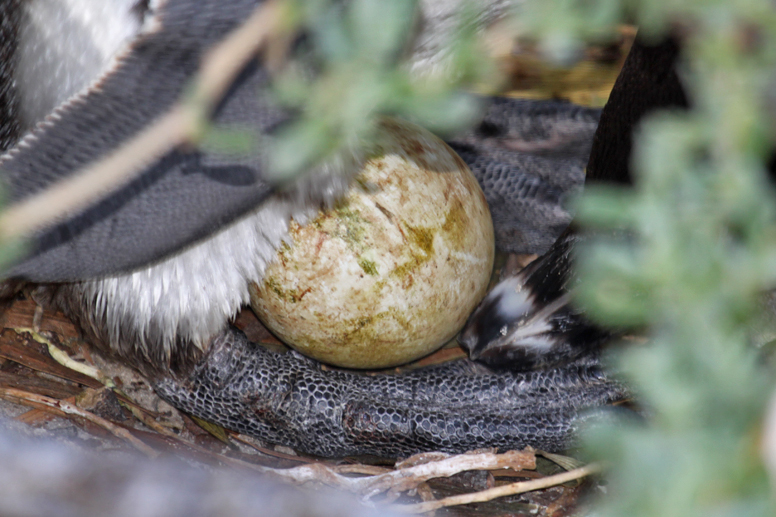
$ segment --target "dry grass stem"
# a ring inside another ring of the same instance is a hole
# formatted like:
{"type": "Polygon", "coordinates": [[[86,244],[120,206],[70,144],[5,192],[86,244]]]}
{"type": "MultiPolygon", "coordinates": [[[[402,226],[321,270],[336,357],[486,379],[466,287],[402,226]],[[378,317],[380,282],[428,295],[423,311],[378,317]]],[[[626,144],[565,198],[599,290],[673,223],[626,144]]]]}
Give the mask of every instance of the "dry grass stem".
{"type": "Polygon", "coordinates": [[[594,463],[566,472],[534,480],[513,483],[506,485],[489,489],[475,493],[453,496],[438,500],[394,507],[399,511],[407,513],[425,513],[434,511],[444,507],[455,506],[474,503],[490,501],[497,498],[513,495],[554,486],[601,472],[604,467],[600,464],[594,463]]]}
{"type": "Polygon", "coordinates": [[[56,362],[63,366],[93,379],[101,383],[110,388],[116,387],[113,380],[107,377],[95,367],[72,359],[68,354],[61,349],[53,342],[42,334],[33,326],[32,328],[24,327],[14,327],[13,330],[18,334],[28,333],[32,339],[46,346],[49,354],[56,362]]]}
{"type": "Polygon", "coordinates": [[[393,471],[390,468],[363,464],[351,464],[347,465],[341,465],[333,466],[331,469],[340,474],[357,474],[374,476],[375,475],[380,475],[393,471]]]}

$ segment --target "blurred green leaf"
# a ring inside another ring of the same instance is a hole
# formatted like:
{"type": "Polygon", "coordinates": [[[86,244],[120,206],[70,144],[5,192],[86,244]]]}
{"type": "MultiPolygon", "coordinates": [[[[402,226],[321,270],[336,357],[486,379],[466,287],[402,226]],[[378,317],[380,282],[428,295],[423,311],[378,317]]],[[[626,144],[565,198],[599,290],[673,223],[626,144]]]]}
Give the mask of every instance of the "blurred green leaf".
{"type": "Polygon", "coordinates": [[[436,73],[412,71],[408,63],[402,62],[413,45],[419,8],[417,0],[397,0],[390,2],[374,0],[355,0],[346,4],[332,0],[314,0],[309,4],[299,3],[301,30],[310,40],[307,51],[275,81],[276,98],[298,115],[273,137],[270,143],[270,178],[283,183],[344,151],[349,154],[348,146],[368,147],[375,118],[386,114],[411,119],[438,132],[447,133],[463,130],[475,121],[482,106],[461,88],[494,80],[494,69],[478,50],[479,25],[472,21],[472,7],[462,11],[452,46],[444,57],[444,66],[436,73]]]}
{"type": "Polygon", "coordinates": [[[215,153],[234,155],[244,155],[255,151],[258,139],[258,135],[253,131],[246,129],[240,129],[232,128],[228,129],[211,127],[206,131],[203,139],[199,145],[215,153]]]}
{"type": "Polygon", "coordinates": [[[776,11],[771,3],[755,0],[736,2],[686,0],[628,1],[614,7],[613,2],[557,0],[531,7],[533,28],[556,59],[564,59],[584,38],[596,38],[626,12],[638,23],[640,36],[650,42],[663,37],[668,29],[680,27],[683,40],[681,76],[694,108],[688,112],[657,112],[642,123],[635,140],[633,162],[637,182],[628,193],[621,188],[591,188],[579,203],[579,221],[595,230],[578,258],[580,281],[576,294],[591,316],[608,325],[638,325],[646,329],[649,342],[618,353],[620,369],[647,411],[646,423],[596,427],[588,438],[589,452],[612,463],[608,496],[599,500],[596,516],[774,515],[774,503],[759,451],[759,434],[764,404],[773,391],[772,375],[752,343],[754,325],[767,319],[760,314],[762,293],[775,285],[776,217],[773,190],[765,173],[773,142],[769,113],[763,109],[776,72],[776,11]]]}

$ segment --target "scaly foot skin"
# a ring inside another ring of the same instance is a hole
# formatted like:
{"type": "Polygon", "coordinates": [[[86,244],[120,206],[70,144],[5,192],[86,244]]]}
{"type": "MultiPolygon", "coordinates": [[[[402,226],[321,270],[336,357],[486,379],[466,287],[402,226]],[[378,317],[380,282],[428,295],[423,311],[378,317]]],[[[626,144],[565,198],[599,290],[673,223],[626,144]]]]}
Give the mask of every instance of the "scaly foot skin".
{"type": "Polygon", "coordinates": [[[626,398],[624,386],[605,375],[596,358],[588,357],[557,369],[523,373],[492,371],[469,361],[460,361],[417,370],[401,375],[366,375],[354,372],[322,370],[319,364],[295,353],[278,354],[252,343],[240,331],[229,329],[214,339],[208,353],[184,380],[166,378],[156,382],[154,388],[161,397],[188,413],[271,443],[282,443],[305,453],[330,457],[367,454],[385,457],[403,457],[422,451],[437,450],[454,453],[484,447],[497,447],[502,450],[521,449],[528,445],[550,451],[561,451],[573,445],[578,425],[588,409],[600,407],[626,398]]]}
{"type": "Polygon", "coordinates": [[[469,166],[482,187],[493,217],[497,249],[513,253],[544,254],[571,222],[572,214],[568,209],[568,199],[581,191],[585,175],[585,169],[601,110],[561,102],[545,101],[531,101],[507,98],[493,98],[481,122],[470,130],[449,140],[449,144],[469,166]]]}

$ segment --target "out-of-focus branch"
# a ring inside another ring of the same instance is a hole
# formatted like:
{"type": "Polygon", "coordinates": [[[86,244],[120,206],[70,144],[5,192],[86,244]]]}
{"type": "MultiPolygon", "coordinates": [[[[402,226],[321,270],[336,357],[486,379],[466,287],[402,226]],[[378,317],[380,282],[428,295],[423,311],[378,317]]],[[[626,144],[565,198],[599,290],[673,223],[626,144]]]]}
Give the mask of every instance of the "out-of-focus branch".
{"type": "Polygon", "coordinates": [[[10,207],[0,215],[0,235],[4,238],[18,238],[32,233],[70,213],[78,211],[117,190],[141,173],[144,167],[174,148],[188,142],[196,141],[204,119],[219,101],[244,65],[261,50],[269,48],[275,57],[278,52],[270,45],[273,40],[286,40],[282,35],[286,27],[287,11],[283,0],[270,0],[261,4],[246,21],[206,54],[199,72],[194,81],[193,96],[180,101],[154,123],[106,157],[30,199],[10,207]]]}

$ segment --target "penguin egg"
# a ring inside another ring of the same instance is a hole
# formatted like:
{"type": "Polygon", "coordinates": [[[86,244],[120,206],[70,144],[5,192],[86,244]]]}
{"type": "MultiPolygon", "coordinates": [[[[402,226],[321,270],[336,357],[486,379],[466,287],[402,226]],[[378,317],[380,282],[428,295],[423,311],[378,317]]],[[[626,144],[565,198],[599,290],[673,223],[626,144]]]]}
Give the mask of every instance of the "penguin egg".
{"type": "Polygon", "coordinates": [[[424,129],[404,121],[385,119],[380,124],[375,148],[344,198],[332,209],[322,212],[305,226],[290,222],[290,245],[282,245],[275,260],[267,267],[261,284],[251,284],[251,307],[274,334],[298,351],[323,362],[348,368],[384,368],[408,362],[430,353],[455,336],[486,292],[494,257],[494,233],[488,206],[479,185],[465,163],[442,141],[424,129]]]}

